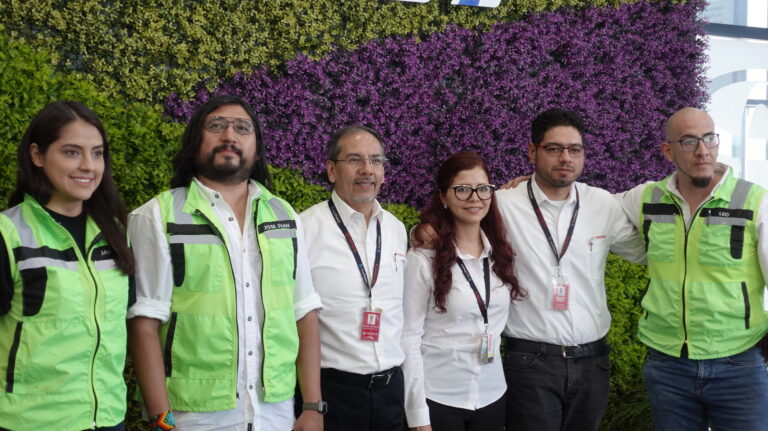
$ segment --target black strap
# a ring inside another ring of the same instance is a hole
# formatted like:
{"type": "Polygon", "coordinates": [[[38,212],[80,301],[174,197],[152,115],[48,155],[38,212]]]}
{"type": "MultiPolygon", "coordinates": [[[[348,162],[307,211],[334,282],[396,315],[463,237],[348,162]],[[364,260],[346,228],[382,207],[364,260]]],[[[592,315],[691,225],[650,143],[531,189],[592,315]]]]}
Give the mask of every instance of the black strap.
{"type": "Polygon", "coordinates": [[[490,305],[490,273],[489,260],[487,257],[483,259],[485,290],[485,301],[484,303],[479,292],[471,276],[462,259],[457,257],[457,263],[466,279],[473,291],[485,325],[488,326],[488,309],[490,305]]]}
{"type": "Polygon", "coordinates": [[[532,179],[527,182],[527,188],[530,201],[536,216],[559,266],[560,260],[565,254],[571,240],[577,218],[580,205],[580,199],[578,189],[574,186],[576,194],[576,204],[572,215],[567,233],[562,246],[562,250],[558,253],[558,251],[551,234],[547,226],[546,222],[533,194],[531,182],[534,180],[532,179]]]}
{"type": "Polygon", "coordinates": [[[381,231],[379,218],[377,221],[377,228],[376,251],[372,278],[370,281],[366,272],[365,267],[355,245],[350,233],[344,224],[332,199],[329,199],[328,202],[331,212],[337,225],[342,232],[353,255],[364,283],[369,291],[369,297],[371,296],[371,292],[377,280],[378,276],[381,258],[381,231]]]}

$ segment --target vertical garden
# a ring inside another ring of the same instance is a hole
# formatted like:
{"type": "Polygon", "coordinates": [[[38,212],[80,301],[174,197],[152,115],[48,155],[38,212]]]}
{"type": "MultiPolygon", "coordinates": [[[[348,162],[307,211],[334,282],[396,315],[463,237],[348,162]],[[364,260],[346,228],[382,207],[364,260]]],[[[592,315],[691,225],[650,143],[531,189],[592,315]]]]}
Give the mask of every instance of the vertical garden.
{"type": "MultiPolygon", "coordinates": [[[[378,0],[231,0],[209,1],[6,0],[0,3],[0,165],[0,200],[4,205],[15,180],[15,151],[25,127],[35,112],[51,100],[66,98],[84,101],[103,118],[113,149],[115,181],[131,209],[168,187],[171,157],[178,147],[185,122],[195,107],[217,93],[239,94],[254,106],[264,126],[266,153],[274,176],[276,192],[302,210],[329,195],[323,179],[325,142],[335,129],[350,124],[364,124],[383,132],[390,161],[380,199],[408,225],[413,224],[432,187],[433,170],[455,150],[475,150],[487,160],[496,184],[532,170],[526,154],[531,119],[546,108],[561,107],[577,111],[586,118],[586,166],[581,180],[617,193],[643,181],[659,179],[672,171],[659,152],[664,118],[683,106],[704,106],[704,31],[699,18],[704,0],[505,0],[495,9],[449,6],[450,1],[436,0],[423,4],[378,0]]],[[[614,325],[609,336],[613,349],[611,400],[603,428],[621,430],[648,429],[650,420],[640,371],[645,349],[634,338],[640,295],[645,285],[645,268],[610,257],[606,282],[614,325]]],[[[137,427],[134,402],[128,429],[137,427]]]]}

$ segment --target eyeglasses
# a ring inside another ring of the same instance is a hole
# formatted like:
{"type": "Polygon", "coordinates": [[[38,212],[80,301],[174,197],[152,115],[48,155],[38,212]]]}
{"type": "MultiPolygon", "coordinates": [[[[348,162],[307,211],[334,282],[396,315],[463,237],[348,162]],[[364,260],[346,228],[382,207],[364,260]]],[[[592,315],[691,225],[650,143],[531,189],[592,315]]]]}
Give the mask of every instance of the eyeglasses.
{"type": "Polygon", "coordinates": [[[570,145],[566,146],[557,144],[547,144],[541,147],[546,154],[552,157],[560,157],[566,149],[569,155],[575,158],[582,157],[584,153],[584,146],[580,144],[570,145]]]}
{"type": "Polygon", "coordinates": [[[480,185],[474,188],[468,185],[462,185],[452,186],[449,188],[453,189],[455,196],[458,200],[465,201],[470,199],[473,193],[476,193],[479,199],[484,200],[490,199],[493,195],[496,189],[495,185],[486,184],[484,185],[480,185]]]}
{"type": "Polygon", "coordinates": [[[374,155],[367,158],[352,154],[353,155],[349,155],[344,159],[336,159],[332,161],[337,162],[344,162],[352,166],[359,168],[364,166],[365,162],[369,162],[373,168],[379,168],[384,166],[388,160],[385,156],[381,155],[374,155]]]}
{"type": "Polygon", "coordinates": [[[236,133],[240,135],[252,135],[255,131],[255,126],[252,120],[240,118],[229,119],[225,117],[209,117],[205,123],[205,129],[211,133],[218,134],[225,131],[230,123],[233,124],[233,128],[236,133]]]}
{"type": "Polygon", "coordinates": [[[678,140],[667,141],[671,143],[676,142],[680,144],[684,152],[694,152],[697,148],[700,140],[708,150],[719,146],[719,134],[709,134],[702,137],[689,137],[678,140]]]}

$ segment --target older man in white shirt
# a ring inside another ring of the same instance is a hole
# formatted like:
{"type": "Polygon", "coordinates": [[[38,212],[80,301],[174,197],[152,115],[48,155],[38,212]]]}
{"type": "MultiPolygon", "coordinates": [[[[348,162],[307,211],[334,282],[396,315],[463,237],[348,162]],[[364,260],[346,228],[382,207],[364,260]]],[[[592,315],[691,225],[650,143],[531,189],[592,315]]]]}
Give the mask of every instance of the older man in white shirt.
{"type": "Polygon", "coordinates": [[[404,268],[407,239],[403,224],[378,204],[376,197],[383,181],[386,161],[381,137],[375,130],[361,126],[350,126],[333,133],[328,146],[327,174],[334,186],[331,199],[315,205],[301,214],[306,230],[309,260],[313,282],[325,306],[319,316],[321,349],[321,384],[323,396],[328,403],[328,411],[325,417],[325,430],[401,430],[403,426],[404,385],[400,366],[405,359],[401,344],[403,311],[402,304],[404,268]]]}
{"type": "Polygon", "coordinates": [[[639,262],[643,260],[643,248],[635,230],[625,217],[617,201],[607,191],[576,182],[584,167],[584,126],[579,116],[571,111],[549,109],[533,120],[529,156],[536,169],[533,177],[516,188],[497,192],[497,201],[508,230],[508,239],[517,253],[516,266],[518,279],[528,296],[512,304],[505,332],[505,374],[508,384],[507,404],[508,408],[507,430],[597,430],[607,405],[609,380],[609,347],[605,339],[611,319],[607,306],[604,281],[605,265],[609,249],[630,260],[639,262]]]}

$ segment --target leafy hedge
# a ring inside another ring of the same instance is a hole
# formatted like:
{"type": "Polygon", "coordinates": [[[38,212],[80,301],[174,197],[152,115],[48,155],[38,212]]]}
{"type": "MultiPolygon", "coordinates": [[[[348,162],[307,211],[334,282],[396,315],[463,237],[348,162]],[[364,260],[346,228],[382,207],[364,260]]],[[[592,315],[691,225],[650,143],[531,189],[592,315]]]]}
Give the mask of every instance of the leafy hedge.
{"type": "Polygon", "coordinates": [[[277,76],[264,68],[223,81],[213,90],[201,89],[190,103],[175,94],[167,99],[167,112],[177,119],[188,119],[195,107],[216,93],[240,94],[262,113],[267,148],[273,163],[302,170],[307,178],[316,182],[325,171],[325,142],[335,129],[355,122],[379,129],[388,140],[390,164],[382,194],[384,200],[422,207],[432,187],[432,178],[439,163],[458,150],[475,150],[488,160],[494,181],[501,182],[531,170],[526,151],[531,119],[547,107],[566,107],[583,114],[588,126],[586,137],[588,155],[583,181],[614,191],[621,191],[650,179],[660,179],[672,169],[659,150],[665,118],[683,106],[703,106],[705,99],[703,67],[706,59],[702,40],[703,30],[696,16],[705,3],[699,0],[683,5],[643,2],[612,8],[567,9],[533,15],[517,22],[501,23],[482,33],[456,27],[418,39],[409,36],[373,40],[352,51],[336,51],[320,61],[301,56],[286,63],[283,73],[277,76]]]}
{"type": "Polygon", "coordinates": [[[55,53],[53,60],[58,69],[80,73],[110,97],[121,96],[138,101],[156,101],[173,92],[188,96],[201,79],[230,77],[237,72],[263,66],[279,69],[286,60],[294,58],[298,53],[315,58],[322,58],[337,49],[353,49],[359,44],[376,38],[409,34],[420,36],[444,30],[449,23],[466,27],[487,26],[497,22],[515,20],[527,13],[566,7],[615,6],[632,0],[506,0],[496,9],[445,6],[445,0],[432,0],[428,5],[378,0],[289,0],[271,1],[203,0],[191,2],[180,0],[120,1],[92,0],[7,0],[0,3],[0,19],[13,39],[22,40],[31,47],[55,53]]]}

